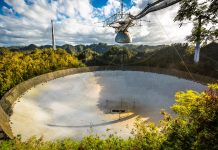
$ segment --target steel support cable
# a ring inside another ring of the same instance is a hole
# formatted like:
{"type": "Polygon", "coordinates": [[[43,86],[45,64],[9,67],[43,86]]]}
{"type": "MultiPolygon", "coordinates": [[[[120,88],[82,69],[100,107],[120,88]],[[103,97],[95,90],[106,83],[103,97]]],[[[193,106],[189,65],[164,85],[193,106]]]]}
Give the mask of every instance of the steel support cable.
{"type": "Polygon", "coordinates": [[[161,2],[165,1],[163,0],[157,0],[157,1],[150,4],[146,4],[148,5],[138,14],[136,16],[130,15],[130,18],[133,19],[142,14],[149,9],[149,8],[154,6],[161,2]]]}
{"type": "Polygon", "coordinates": [[[181,1],[182,0],[175,0],[171,2],[169,2],[165,1],[167,2],[162,2],[160,5],[152,7],[146,11],[146,12],[142,14],[142,18],[143,17],[149,13],[163,9],[173,5],[181,1]]]}
{"type": "Polygon", "coordinates": [[[169,1],[156,1],[159,2],[155,4],[158,6],[154,6],[156,5],[146,7],[146,9],[142,12],[135,16],[131,15],[130,16],[131,19],[135,20],[139,19],[143,17],[149,13],[163,9],[173,5],[181,1],[182,0],[171,0],[173,1],[167,0],[169,1]],[[158,3],[162,3],[158,5],[157,5],[158,3]]]}
{"type": "MultiPolygon", "coordinates": [[[[174,49],[182,62],[185,68],[189,74],[193,81],[196,81],[189,69],[182,57],[175,46],[173,46],[174,49]]],[[[172,40],[171,40],[163,26],[159,20],[160,19],[156,16],[155,12],[154,14],[158,21],[160,25],[160,26],[164,32],[170,42],[172,43],[172,40]]]]}

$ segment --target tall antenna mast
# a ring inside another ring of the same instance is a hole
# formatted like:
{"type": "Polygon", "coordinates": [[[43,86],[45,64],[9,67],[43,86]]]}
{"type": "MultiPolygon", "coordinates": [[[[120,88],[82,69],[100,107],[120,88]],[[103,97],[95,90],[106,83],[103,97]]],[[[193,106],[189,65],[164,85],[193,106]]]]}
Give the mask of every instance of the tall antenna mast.
{"type": "Polygon", "coordinates": [[[53,50],[56,50],[55,40],[54,31],[54,25],[53,20],[51,20],[52,30],[52,44],[53,50]]]}
{"type": "Polygon", "coordinates": [[[123,4],[123,0],[121,0],[121,18],[123,18],[123,9],[124,5],[123,4]]]}

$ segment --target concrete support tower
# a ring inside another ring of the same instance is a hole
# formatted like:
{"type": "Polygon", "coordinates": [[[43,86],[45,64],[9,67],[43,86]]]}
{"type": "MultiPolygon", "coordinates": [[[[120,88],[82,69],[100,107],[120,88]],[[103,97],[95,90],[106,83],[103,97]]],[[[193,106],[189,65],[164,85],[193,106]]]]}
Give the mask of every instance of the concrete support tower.
{"type": "Polygon", "coordinates": [[[123,4],[123,0],[121,0],[121,11],[120,9],[121,13],[121,18],[123,18],[123,9],[124,5],[123,4]]]}
{"type": "Polygon", "coordinates": [[[194,63],[197,64],[198,64],[200,58],[200,54],[201,42],[201,32],[202,22],[202,18],[201,15],[198,19],[198,28],[197,35],[196,44],[194,58],[194,63]]]}
{"type": "Polygon", "coordinates": [[[54,31],[54,24],[53,20],[51,20],[52,30],[52,44],[53,50],[56,50],[55,38],[54,31]]]}

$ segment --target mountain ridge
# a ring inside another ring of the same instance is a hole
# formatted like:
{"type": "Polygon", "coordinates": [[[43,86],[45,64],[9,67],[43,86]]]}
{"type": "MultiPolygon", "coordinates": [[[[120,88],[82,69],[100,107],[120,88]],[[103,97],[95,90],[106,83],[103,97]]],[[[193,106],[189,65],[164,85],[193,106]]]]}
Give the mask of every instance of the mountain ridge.
{"type": "MultiPolygon", "coordinates": [[[[66,44],[59,46],[61,45],[58,45],[55,47],[64,49],[68,52],[71,53],[75,51],[76,52],[80,52],[88,48],[92,49],[92,50],[97,52],[99,53],[103,53],[112,48],[110,47],[116,46],[120,48],[130,49],[134,51],[140,52],[149,51],[157,50],[167,46],[168,45],[158,45],[154,46],[146,45],[136,45],[132,44],[122,45],[108,45],[105,43],[97,43],[99,44],[82,45],[83,44],[76,45],[66,44]]],[[[6,48],[8,48],[12,51],[30,51],[34,50],[38,48],[42,49],[45,48],[52,48],[52,45],[44,45],[38,46],[34,44],[29,44],[31,45],[23,46],[11,46],[6,48]]]]}

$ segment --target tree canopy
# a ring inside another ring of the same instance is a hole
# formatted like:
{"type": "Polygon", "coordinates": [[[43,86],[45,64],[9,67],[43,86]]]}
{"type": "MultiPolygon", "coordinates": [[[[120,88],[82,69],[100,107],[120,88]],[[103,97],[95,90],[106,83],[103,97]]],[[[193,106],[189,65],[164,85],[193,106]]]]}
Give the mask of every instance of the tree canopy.
{"type": "Polygon", "coordinates": [[[67,68],[83,66],[83,65],[76,57],[72,55],[67,53],[66,51],[62,49],[58,49],[57,51],[53,51],[52,49],[36,49],[36,50],[29,53],[17,52],[11,52],[6,48],[0,48],[0,97],[2,97],[4,93],[16,85],[26,80],[41,74],[61,69],[65,69],[67,68]]]}
{"type": "Polygon", "coordinates": [[[180,8],[175,19],[175,21],[179,21],[181,26],[185,21],[189,21],[193,22],[193,27],[192,34],[186,38],[191,42],[195,42],[199,40],[202,42],[206,43],[210,41],[214,41],[217,40],[218,36],[218,25],[217,27],[218,19],[218,1],[216,0],[182,0],[180,3],[180,8]],[[199,31],[199,20],[201,20],[200,23],[201,21],[200,34],[199,31]]]}

